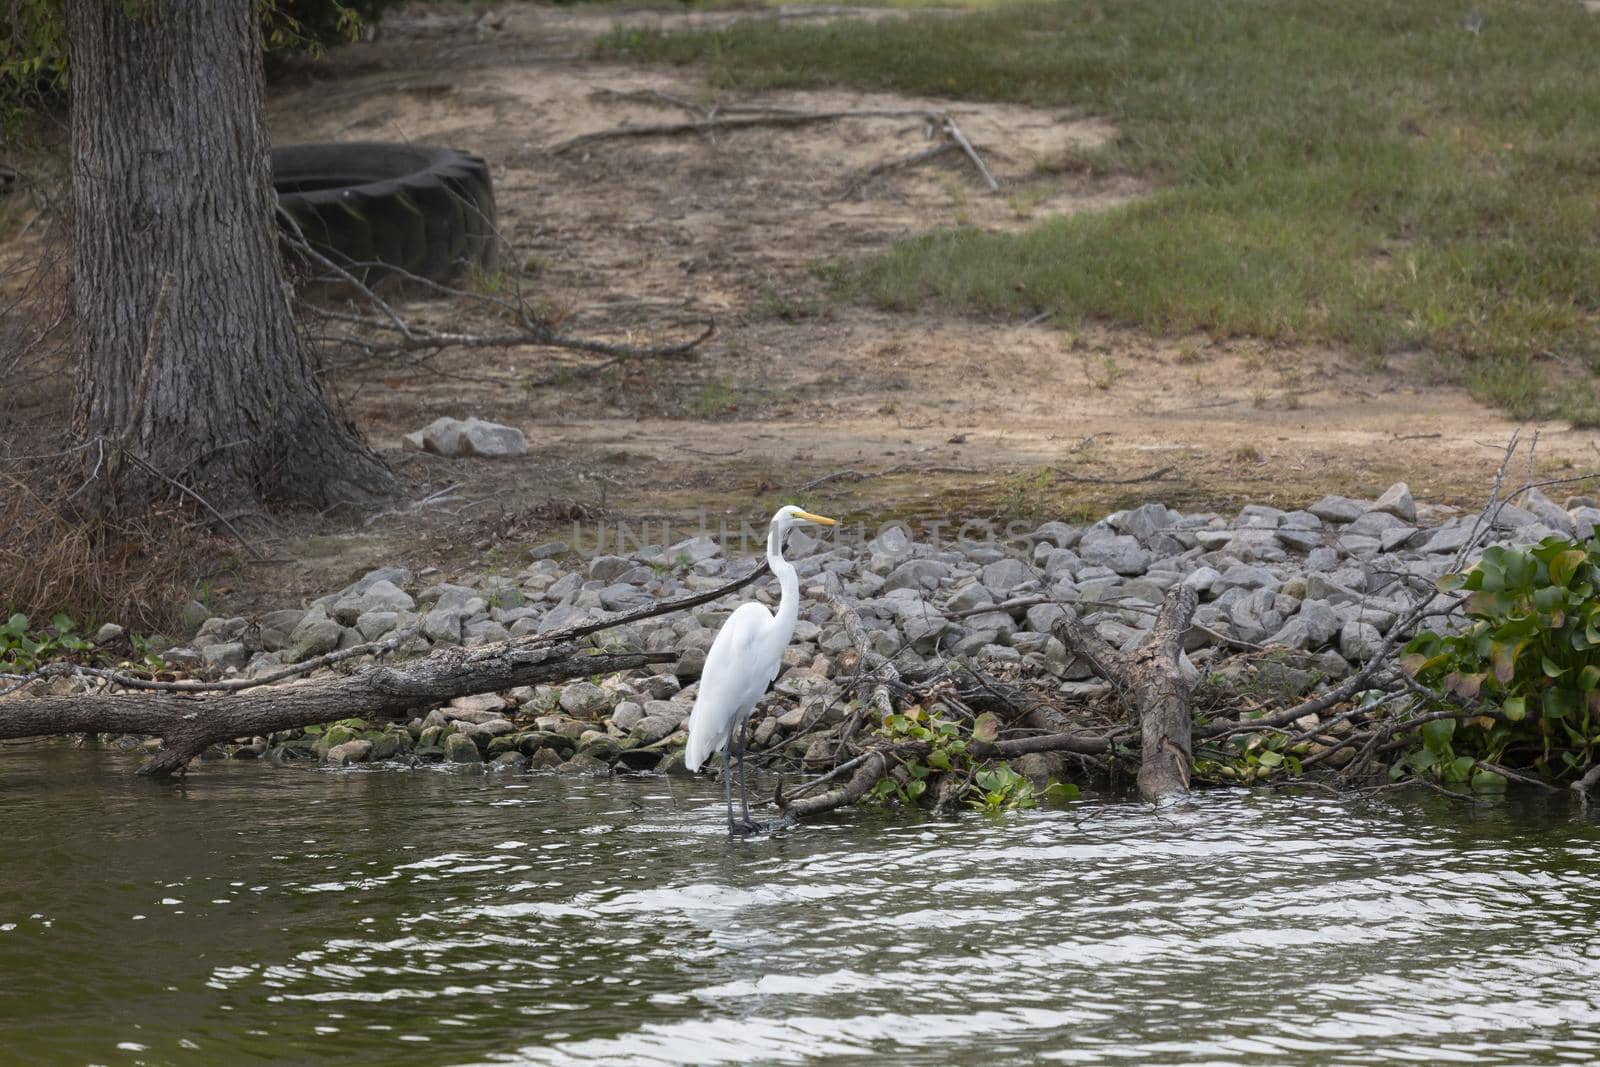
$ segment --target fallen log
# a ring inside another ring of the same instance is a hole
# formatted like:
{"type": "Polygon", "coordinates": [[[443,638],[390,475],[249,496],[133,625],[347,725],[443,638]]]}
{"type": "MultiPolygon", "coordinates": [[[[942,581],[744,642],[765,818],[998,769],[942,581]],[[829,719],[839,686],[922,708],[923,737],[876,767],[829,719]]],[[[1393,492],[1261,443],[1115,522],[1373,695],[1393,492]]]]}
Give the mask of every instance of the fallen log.
{"type": "Polygon", "coordinates": [[[140,769],[140,774],[168,775],[180,772],[211,744],[348,718],[393,716],[435,707],[457,697],[634,669],[677,659],[676,652],[604,652],[581,642],[584,637],[611,627],[705,603],[740,588],[769,571],[764,562],[745,576],[708,592],[663,602],[601,621],[474,648],[449,647],[405,664],[369,664],[348,675],[302,679],[291,683],[214,691],[198,688],[181,691],[129,691],[49,696],[13,696],[0,701],[0,740],[93,732],[147,735],[161,737],[163,745],[140,769]]]}
{"type": "MultiPolygon", "coordinates": [[[[1071,617],[1062,617],[1052,629],[1069,651],[1083,658],[1097,675],[1127,693],[1133,700],[1140,726],[1141,762],[1137,780],[1141,794],[1150,801],[1189,791],[1192,720],[1188,686],[1180,672],[1179,662],[1183,651],[1183,640],[1199,600],[1194,589],[1179,585],[1168,593],[1145,644],[1130,652],[1117,651],[1088,626],[1071,617]]],[[[1068,744],[1081,739],[1062,736],[1059,746],[1071,751],[1068,744]]]]}

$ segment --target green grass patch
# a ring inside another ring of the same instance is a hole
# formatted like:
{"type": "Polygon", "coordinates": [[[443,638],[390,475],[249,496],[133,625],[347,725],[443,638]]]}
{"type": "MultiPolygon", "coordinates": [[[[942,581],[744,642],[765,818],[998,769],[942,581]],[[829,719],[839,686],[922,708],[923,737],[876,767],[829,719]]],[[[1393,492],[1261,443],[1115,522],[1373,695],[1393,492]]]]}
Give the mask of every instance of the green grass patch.
{"type": "Polygon", "coordinates": [[[1433,351],[1447,375],[1520,416],[1556,410],[1545,367],[1600,367],[1600,42],[1600,19],[1577,4],[1514,1],[1495,5],[1477,35],[1461,27],[1468,5],[1454,0],[1184,0],[1060,0],[990,7],[964,15],[798,25],[753,19],[714,33],[617,30],[599,44],[607,55],[704,66],[713,85],[734,89],[845,86],[1069,108],[1111,119],[1121,132],[1111,145],[1058,160],[1056,166],[1094,174],[1133,173],[1152,179],[1152,195],[1103,214],[1050,219],[1021,234],[989,234],[963,228],[915,237],[870,260],[835,265],[830,275],[841,290],[896,309],[936,304],[980,312],[1055,312],[1064,322],[1092,317],[1156,330],[1337,342],[1374,359],[1405,348],[1433,351]]]}

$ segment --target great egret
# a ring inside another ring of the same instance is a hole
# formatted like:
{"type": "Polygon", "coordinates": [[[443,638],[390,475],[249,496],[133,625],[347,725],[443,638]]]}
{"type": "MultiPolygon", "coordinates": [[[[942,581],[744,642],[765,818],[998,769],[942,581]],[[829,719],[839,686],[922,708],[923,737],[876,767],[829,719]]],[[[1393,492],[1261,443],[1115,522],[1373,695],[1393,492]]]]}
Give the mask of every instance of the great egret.
{"type": "Polygon", "coordinates": [[[780,584],[781,594],[776,616],[756,602],[743,604],[728,617],[707,654],[696,699],[688,720],[688,743],[684,762],[691,772],[699,769],[715,752],[722,751],[723,777],[730,833],[760,831],[762,827],[750,819],[744,769],[744,728],[754,706],[780,671],[782,655],[792,636],[798,613],[799,590],[796,570],[782,556],[785,535],[793,526],[805,524],[833,526],[837,520],[813,514],[792,505],[778,509],[769,525],[766,560],[780,584]],[[729,752],[737,735],[742,823],[734,820],[729,771],[729,752]]]}

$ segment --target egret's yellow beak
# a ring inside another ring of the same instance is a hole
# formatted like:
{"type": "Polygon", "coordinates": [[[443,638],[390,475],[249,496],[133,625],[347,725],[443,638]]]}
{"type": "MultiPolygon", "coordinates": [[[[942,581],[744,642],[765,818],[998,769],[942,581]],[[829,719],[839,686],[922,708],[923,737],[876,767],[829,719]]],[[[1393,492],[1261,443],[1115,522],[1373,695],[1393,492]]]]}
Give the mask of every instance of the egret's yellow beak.
{"type": "Polygon", "coordinates": [[[797,518],[820,525],[827,526],[833,526],[837,525],[837,520],[830,518],[810,513],[802,510],[798,513],[797,518]]]}

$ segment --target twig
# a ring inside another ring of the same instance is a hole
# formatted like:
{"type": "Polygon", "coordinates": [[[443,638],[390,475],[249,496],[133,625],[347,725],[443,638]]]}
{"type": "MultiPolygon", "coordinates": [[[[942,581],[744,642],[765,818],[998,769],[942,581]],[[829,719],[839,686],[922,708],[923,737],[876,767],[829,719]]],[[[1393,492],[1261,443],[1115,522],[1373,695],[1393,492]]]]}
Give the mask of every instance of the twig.
{"type": "Polygon", "coordinates": [[[942,117],[942,127],[945,133],[956,142],[977,168],[991,192],[999,192],[1000,186],[963,132],[947,114],[942,117]]]}

